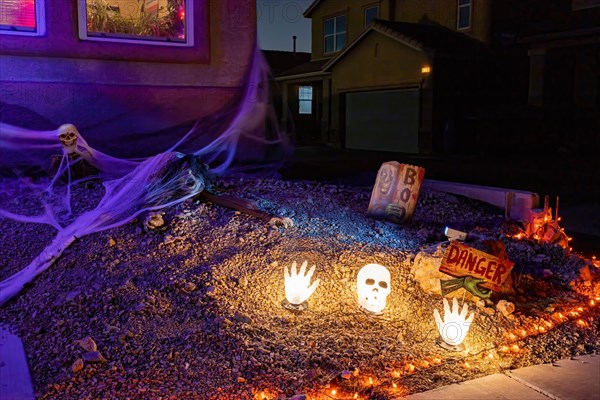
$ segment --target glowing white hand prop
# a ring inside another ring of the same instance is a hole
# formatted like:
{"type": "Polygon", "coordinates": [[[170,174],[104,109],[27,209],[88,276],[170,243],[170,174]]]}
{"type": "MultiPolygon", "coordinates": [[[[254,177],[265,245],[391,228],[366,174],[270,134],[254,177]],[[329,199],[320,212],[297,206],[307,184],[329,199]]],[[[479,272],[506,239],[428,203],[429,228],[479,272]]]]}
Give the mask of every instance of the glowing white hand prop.
{"type": "Polygon", "coordinates": [[[285,288],[286,298],[289,303],[293,305],[299,305],[308,299],[314,292],[321,280],[317,278],[310,286],[310,281],[316,267],[314,264],[305,275],[307,264],[305,260],[300,269],[300,274],[297,273],[297,265],[295,261],[292,263],[291,274],[288,271],[287,265],[284,270],[285,280],[285,288]]]}
{"type": "Polygon", "coordinates": [[[468,311],[468,307],[465,303],[459,315],[459,307],[457,299],[453,297],[453,306],[451,312],[447,299],[444,298],[444,318],[443,322],[438,310],[434,308],[434,317],[440,334],[443,341],[452,346],[457,346],[461,344],[465,338],[474,317],[473,313],[466,319],[468,311]]]}

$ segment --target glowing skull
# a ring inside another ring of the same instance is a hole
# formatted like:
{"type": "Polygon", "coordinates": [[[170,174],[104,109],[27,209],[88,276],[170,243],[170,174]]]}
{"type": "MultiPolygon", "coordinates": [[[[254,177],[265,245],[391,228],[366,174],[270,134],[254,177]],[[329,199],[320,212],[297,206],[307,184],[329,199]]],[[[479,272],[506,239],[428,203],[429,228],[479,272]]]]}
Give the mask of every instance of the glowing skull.
{"type": "Polygon", "coordinates": [[[359,306],[370,312],[377,314],[382,313],[385,307],[387,297],[391,291],[391,278],[390,273],[386,267],[378,264],[368,264],[361,268],[357,276],[358,298],[359,306]]]}
{"type": "Polygon", "coordinates": [[[79,132],[75,126],[71,124],[62,124],[58,129],[58,137],[68,155],[76,152],[77,145],[77,141],[79,136],[79,132]]]}

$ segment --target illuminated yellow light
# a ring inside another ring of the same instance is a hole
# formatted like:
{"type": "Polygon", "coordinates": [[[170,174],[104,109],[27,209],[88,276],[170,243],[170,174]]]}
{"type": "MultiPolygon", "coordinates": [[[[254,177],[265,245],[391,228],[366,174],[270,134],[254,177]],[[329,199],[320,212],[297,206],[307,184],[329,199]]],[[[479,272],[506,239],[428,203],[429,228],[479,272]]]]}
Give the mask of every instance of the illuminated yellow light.
{"type": "Polygon", "coordinates": [[[410,373],[414,372],[415,368],[415,366],[411,364],[408,364],[408,368],[409,372],[412,372],[410,373]]]}
{"type": "Polygon", "coordinates": [[[421,73],[423,74],[427,74],[431,73],[431,67],[429,66],[423,66],[421,69],[421,73]]]}
{"type": "Polygon", "coordinates": [[[441,358],[437,358],[437,357],[433,359],[433,362],[437,364],[441,364],[442,361],[441,358]]]}
{"type": "Polygon", "coordinates": [[[464,363],[464,367],[468,369],[472,368],[471,367],[469,363],[465,361],[464,363]]]}
{"type": "Polygon", "coordinates": [[[373,380],[370,376],[369,378],[369,384],[372,385],[373,385],[373,380]]]}
{"type": "Polygon", "coordinates": [[[584,321],[580,319],[576,321],[578,322],[577,323],[581,326],[586,326],[586,325],[585,321],[584,321]]]}
{"type": "Polygon", "coordinates": [[[331,389],[331,394],[334,395],[338,394],[337,393],[337,392],[334,388],[332,391],[331,389]]]}
{"type": "Polygon", "coordinates": [[[487,357],[490,359],[493,359],[494,357],[495,356],[491,353],[489,353],[487,357]]]}
{"type": "Polygon", "coordinates": [[[392,384],[393,388],[397,388],[397,384],[395,383],[392,384]]]}
{"type": "Polygon", "coordinates": [[[511,340],[515,340],[517,337],[514,333],[510,333],[509,336],[509,337],[511,340]]]}
{"type": "Polygon", "coordinates": [[[424,366],[422,367],[428,368],[430,366],[429,362],[425,360],[426,361],[423,361],[422,365],[424,366]]]}
{"type": "Polygon", "coordinates": [[[498,349],[502,352],[507,352],[509,350],[507,346],[502,346],[498,349]]]}
{"type": "Polygon", "coordinates": [[[511,348],[512,350],[513,351],[518,352],[520,350],[518,345],[514,344],[514,346],[513,344],[511,348]]]}
{"type": "Polygon", "coordinates": [[[354,394],[353,398],[356,399],[358,398],[358,393],[354,393],[354,394]]]}
{"type": "Polygon", "coordinates": [[[520,333],[522,337],[526,337],[527,335],[527,334],[526,330],[522,329],[521,329],[520,333]]]}
{"type": "Polygon", "coordinates": [[[398,371],[393,371],[391,375],[392,375],[392,377],[396,378],[400,378],[401,376],[400,372],[398,371]]]}

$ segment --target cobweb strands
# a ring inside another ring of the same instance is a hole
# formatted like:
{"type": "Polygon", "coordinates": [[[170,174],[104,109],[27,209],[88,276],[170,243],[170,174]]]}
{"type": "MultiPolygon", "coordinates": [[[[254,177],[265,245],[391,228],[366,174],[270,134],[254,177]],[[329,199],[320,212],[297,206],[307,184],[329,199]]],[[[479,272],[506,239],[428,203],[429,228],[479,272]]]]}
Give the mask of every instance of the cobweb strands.
{"type": "Polygon", "coordinates": [[[0,218],[7,218],[26,223],[46,223],[57,229],[57,234],[49,245],[27,266],[0,283],[0,306],[12,298],[29,282],[52,265],[72,243],[83,236],[120,226],[130,221],[143,212],[171,206],[195,196],[205,189],[206,163],[214,163],[211,173],[224,174],[234,161],[240,140],[249,139],[259,145],[276,144],[284,147],[287,143],[278,129],[272,130],[275,134],[273,139],[266,139],[265,121],[273,116],[268,94],[268,68],[259,49],[256,48],[246,78],[245,88],[238,107],[229,125],[210,143],[186,155],[175,151],[183,145],[188,148],[198,142],[203,135],[215,133],[201,131],[198,124],[168,150],[143,160],[129,160],[113,157],[90,147],[74,126],[67,124],[54,131],[35,131],[4,124],[0,124],[0,159],[4,161],[0,167],[23,171],[32,167],[46,169],[53,154],[58,165],[53,176],[35,183],[27,179],[21,179],[33,195],[41,201],[43,211],[38,215],[22,215],[6,210],[0,210],[0,218]],[[95,208],[79,215],[71,209],[71,186],[89,178],[74,177],[77,168],[85,163],[93,167],[92,177],[102,179],[105,190],[105,194],[95,208]],[[58,135],[67,131],[76,134],[76,144],[70,147],[60,145],[58,135]]]}

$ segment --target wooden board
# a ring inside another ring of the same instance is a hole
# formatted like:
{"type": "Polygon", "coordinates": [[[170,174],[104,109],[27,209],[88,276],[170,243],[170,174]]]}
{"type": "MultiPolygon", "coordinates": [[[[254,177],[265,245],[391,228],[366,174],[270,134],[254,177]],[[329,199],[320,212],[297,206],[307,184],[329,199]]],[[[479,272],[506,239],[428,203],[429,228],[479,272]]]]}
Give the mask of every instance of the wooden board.
{"type": "Polygon", "coordinates": [[[439,271],[456,277],[461,277],[469,275],[478,278],[482,278],[487,281],[479,285],[492,290],[498,292],[502,291],[503,284],[507,279],[510,276],[514,263],[506,259],[501,259],[492,255],[455,241],[452,241],[446,251],[442,260],[439,271]]]}
{"type": "Polygon", "coordinates": [[[379,219],[385,219],[397,223],[405,223],[410,221],[414,213],[418,198],[420,189],[425,173],[425,169],[421,167],[401,163],[394,161],[390,161],[382,164],[378,172],[376,180],[372,192],[367,212],[367,215],[379,219]]]}

